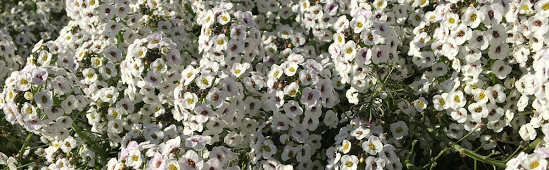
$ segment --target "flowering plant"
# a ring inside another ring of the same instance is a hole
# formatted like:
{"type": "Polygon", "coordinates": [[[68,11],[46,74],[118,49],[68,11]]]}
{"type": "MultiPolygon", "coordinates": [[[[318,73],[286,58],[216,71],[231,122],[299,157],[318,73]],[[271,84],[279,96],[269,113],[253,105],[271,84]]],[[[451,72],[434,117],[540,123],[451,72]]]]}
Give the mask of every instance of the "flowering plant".
{"type": "Polygon", "coordinates": [[[0,33],[0,145],[0,168],[59,169],[267,169],[278,170],[301,169],[460,169],[547,169],[549,134],[549,39],[549,0],[478,0],[468,1],[446,0],[244,0],[225,1],[177,0],[104,0],[18,1],[1,1],[0,33]]]}

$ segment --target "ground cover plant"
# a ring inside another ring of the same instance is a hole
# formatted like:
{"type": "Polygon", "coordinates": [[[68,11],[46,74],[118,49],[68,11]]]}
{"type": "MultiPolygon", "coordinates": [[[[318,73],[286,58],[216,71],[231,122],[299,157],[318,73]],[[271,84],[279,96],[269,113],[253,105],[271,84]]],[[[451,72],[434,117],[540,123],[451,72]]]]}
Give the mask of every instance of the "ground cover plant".
{"type": "Polygon", "coordinates": [[[183,0],[2,0],[0,8],[0,169],[160,169],[179,170],[254,169],[276,170],[437,169],[547,169],[549,151],[549,0],[235,0],[229,1],[183,0]]]}

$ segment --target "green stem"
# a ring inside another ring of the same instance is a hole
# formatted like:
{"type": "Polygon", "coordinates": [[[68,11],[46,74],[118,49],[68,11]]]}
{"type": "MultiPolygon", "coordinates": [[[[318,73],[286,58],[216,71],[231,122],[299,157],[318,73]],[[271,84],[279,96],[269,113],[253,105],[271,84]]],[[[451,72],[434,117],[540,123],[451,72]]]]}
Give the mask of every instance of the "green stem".
{"type": "Polygon", "coordinates": [[[92,139],[92,138],[82,131],[82,130],[74,121],[72,124],[72,128],[79,137],[83,139],[85,143],[89,146],[89,149],[96,153],[100,159],[100,161],[106,161],[103,159],[106,159],[105,154],[106,156],[106,151],[100,148],[92,139]]]}
{"type": "MultiPolygon", "coordinates": [[[[529,144],[521,150],[521,152],[525,152],[527,153],[534,149],[539,143],[543,140],[544,136],[539,136],[538,138],[529,144]]],[[[504,160],[506,162],[515,157],[519,150],[522,146],[519,145],[515,151],[508,157],[504,160]]]]}
{"type": "Polygon", "coordinates": [[[457,144],[452,142],[450,144],[454,150],[455,150],[466,155],[467,156],[477,161],[480,161],[489,164],[494,165],[498,167],[505,168],[506,166],[505,162],[497,160],[492,159],[486,156],[483,156],[476,153],[457,144]]]}
{"type": "Polygon", "coordinates": [[[27,147],[30,142],[31,139],[33,135],[33,133],[29,133],[26,138],[19,152],[18,151],[18,156],[21,158],[24,152],[26,147],[27,147]]]}

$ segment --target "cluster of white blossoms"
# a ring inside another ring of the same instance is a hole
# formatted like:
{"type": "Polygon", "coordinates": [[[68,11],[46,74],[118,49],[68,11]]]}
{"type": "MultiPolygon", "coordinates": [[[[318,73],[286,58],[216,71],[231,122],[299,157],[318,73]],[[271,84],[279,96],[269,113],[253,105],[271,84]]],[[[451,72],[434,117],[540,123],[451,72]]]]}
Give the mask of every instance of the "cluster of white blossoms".
{"type": "MultiPolygon", "coordinates": [[[[0,2],[0,80],[4,80],[12,72],[21,69],[25,63],[25,57],[31,53],[31,47],[41,39],[51,39],[57,37],[59,31],[66,23],[68,18],[65,14],[60,1],[20,1],[14,2],[9,0],[0,2]]],[[[0,85],[3,85],[4,81],[2,81],[0,85]]]]}
{"type": "MultiPolygon", "coordinates": [[[[35,36],[36,29],[13,26],[0,30],[0,78],[3,85],[0,98],[0,131],[3,120],[24,128],[30,134],[22,143],[21,152],[6,156],[0,148],[0,165],[7,164],[9,168],[62,169],[168,169],[172,170],[261,169],[273,170],[312,169],[354,170],[359,169],[394,169],[455,168],[454,161],[463,161],[466,169],[477,165],[477,161],[509,169],[547,169],[549,136],[549,39],[549,0],[484,0],[468,1],[446,0],[249,0],[227,1],[175,0],[64,0],[65,9],[57,1],[39,1],[31,9],[43,15],[57,19],[51,28],[46,26],[47,35],[35,36]],[[450,161],[437,163],[443,154],[451,155],[450,161]],[[57,18],[70,18],[61,29],[54,24],[65,20],[57,18]],[[463,159],[460,154],[475,159],[463,159]]],[[[28,12],[21,9],[7,17],[7,21],[20,22],[14,14],[28,12]]]]}
{"type": "MultiPolygon", "coordinates": [[[[19,67],[20,63],[18,63],[17,58],[15,51],[15,43],[14,43],[12,38],[6,33],[2,31],[0,31],[0,79],[4,80],[10,73],[19,69],[19,67]]],[[[1,84],[3,85],[3,81],[2,83],[1,84]]]]}
{"type": "Polygon", "coordinates": [[[78,86],[70,86],[76,83],[76,77],[65,70],[61,68],[53,67],[41,67],[29,64],[19,71],[15,71],[6,79],[5,86],[2,96],[5,103],[2,104],[6,120],[13,124],[18,123],[26,129],[49,139],[64,138],[70,136],[69,131],[73,121],[70,115],[73,111],[83,110],[79,105],[86,105],[85,101],[78,86]]]}

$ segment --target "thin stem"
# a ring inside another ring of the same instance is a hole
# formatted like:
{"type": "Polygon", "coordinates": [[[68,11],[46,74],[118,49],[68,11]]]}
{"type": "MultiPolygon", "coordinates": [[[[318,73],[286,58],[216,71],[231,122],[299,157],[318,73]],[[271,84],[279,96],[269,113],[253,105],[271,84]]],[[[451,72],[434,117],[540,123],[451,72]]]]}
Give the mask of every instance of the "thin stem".
{"type": "Polygon", "coordinates": [[[476,153],[457,144],[452,142],[450,144],[454,150],[455,150],[466,155],[467,156],[477,161],[479,161],[499,167],[504,168],[506,167],[506,166],[505,162],[497,160],[492,159],[486,156],[483,156],[476,153]]]}
{"type": "Polygon", "coordinates": [[[30,142],[31,139],[33,135],[33,133],[29,133],[26,138],[19,152],[18,153],[19,158],[21,158],[22,157],[26,147],[27,147],[30,142]]]}
{"type": "MultiPolygon", "coordinates": [[[[522,152],[530,152],[532,150],[543,140],[544,136],[539,136],[538,138],[529,144],[520,151],[522,152]]],[[[515,151],[508,157],[504,160],[506,162],[515,157],[519,150],[522,146],[520,144],[515,151]]]]}

